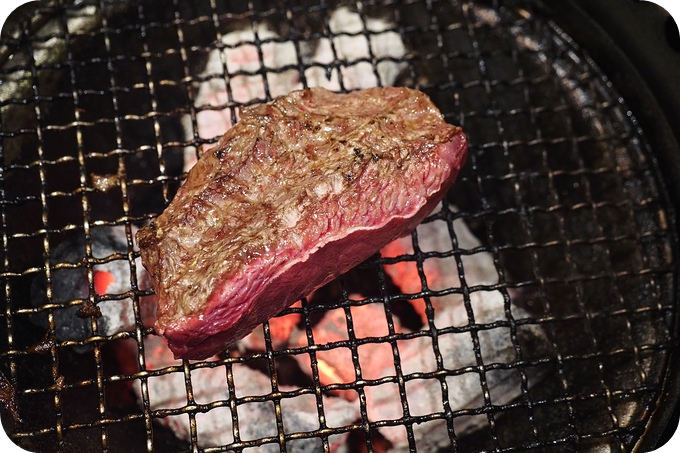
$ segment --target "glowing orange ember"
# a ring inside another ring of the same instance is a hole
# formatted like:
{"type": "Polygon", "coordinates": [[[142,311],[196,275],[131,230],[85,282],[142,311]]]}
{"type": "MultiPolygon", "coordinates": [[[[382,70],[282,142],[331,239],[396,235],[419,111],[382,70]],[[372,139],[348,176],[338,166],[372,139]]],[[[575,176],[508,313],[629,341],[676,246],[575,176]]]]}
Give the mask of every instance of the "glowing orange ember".
{"type": "MultiPolygon", "coordinates": [[[[302,317],[301,313],[290,313],[274,317],[268,320],[272,349],[283,349],[289,346],[291,337],[302,321],[302,317]]],[[[267,349],[262,326],[259,326],[250,334],[240,341],[240,345],[247,349],[263,351],[267,349]]],[[[301,302],[298,301],[289,308],[301,308],[301,302]]]]}
{"type": "MultiPolygon", "coordinates": [[[[415,294],[422,291],[421,275],[418,270],[416,261],[410,259],[390,264],[384,264],[385,272],[389,275],[394,283],[400,290],[404,294],[415,294]]],[[[407,236],[395,240],[381,249],[380,253],[383,258],[397,258],[407,256],[412,256],[414,252],[411,237],[407,236]]],[[[442,273],[434,259],[424,260],[423,267],[423,272],[430,288],[437,286],[442,279],[442,273]]],[[[423,324],[427,324],[426,306],[425,301],[421,298],[411,300],[413,307],[420,317],[423,324]]]]}
{"type": "Polygon", "coordinates": [[[114,283],[115,279],[114,275],[110,272],[106,271],[94,271],[93,276],[93,280],[95,292],[99,295],[104,295],[107,291],[111,284],[114,283]]]}

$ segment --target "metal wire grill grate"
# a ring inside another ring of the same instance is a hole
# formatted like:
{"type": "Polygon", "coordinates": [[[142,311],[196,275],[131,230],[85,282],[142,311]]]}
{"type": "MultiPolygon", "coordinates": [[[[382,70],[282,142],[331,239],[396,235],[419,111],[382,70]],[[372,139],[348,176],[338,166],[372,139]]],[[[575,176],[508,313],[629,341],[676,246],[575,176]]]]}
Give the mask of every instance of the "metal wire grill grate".
{"type": "Polygon", "coordinates": [[[3,300],[2,371],[16,390],[20,422],[13,423],[9,433],[18,444],[35,451],[255,451],[400,451],[631,450],[646,430],[662,391],[675,332],[675,224],[651,150],[631,113],[593,61],[537,7],[521,3],[435,1],[348,2],[84,1],[41,4],[30,19],[15,21],[14,36],[3,36],[0,96],[3,171],[0,177],[2,240],[0,254],[3,300]],[[144,274],[133,238],[136,229],[162,211],[176,191],[197,149],[215,142],[219,135],[211,122],[226,123],[237,117],[237,108],[282,95],[292,87],[319,84],[344,92],[376,83],[414,86],[429,94],[451,123],[463,125],[471,144],[468,164],[444,204],[411,235],[267,323],[244,342],[208,362],[172,362],[152,330],[146,310],[153,293],[144,274]]]}

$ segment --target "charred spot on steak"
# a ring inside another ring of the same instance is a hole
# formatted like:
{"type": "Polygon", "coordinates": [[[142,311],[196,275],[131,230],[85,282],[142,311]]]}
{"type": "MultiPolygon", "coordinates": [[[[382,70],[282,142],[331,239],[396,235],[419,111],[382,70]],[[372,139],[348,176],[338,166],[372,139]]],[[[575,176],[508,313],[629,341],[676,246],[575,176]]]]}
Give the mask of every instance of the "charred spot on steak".
{"type": "Polygon", "coordinates": [[[177,358],[203,359],[219,352],[292,303],[370,257],[388,242],[411,231],[435,206],[451,186],[466,157],[467,143],[461,128],[445,123],[443,116],[424,93],[406,88],[386,87],[338,94],[319,88],[295,91],[272,102],[243,109],[239,122],[222,137],[212,152],[203,154],[166,210],[137,235],[143,262],[152,277],[158,300],[156,331],[164,335],[177,358]]]}

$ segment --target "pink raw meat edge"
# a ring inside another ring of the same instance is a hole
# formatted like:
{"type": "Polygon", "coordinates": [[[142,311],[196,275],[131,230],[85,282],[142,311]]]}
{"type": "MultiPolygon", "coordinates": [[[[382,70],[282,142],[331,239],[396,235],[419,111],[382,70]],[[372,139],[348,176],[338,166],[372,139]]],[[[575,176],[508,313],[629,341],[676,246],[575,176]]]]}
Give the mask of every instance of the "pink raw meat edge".
{"type": "MultiPolygon", "coordinates": [[[[269,278],[262,278],[258,284],[248,281],[249,275],[241,275],[239,280],[228,279],[212,292],[205,309],[198,315],[187,316],[160,329],[157,325],[157,332],[165,336],[176,358],[200,360],[213,356],[249,333],[265,320],[270,318],[302,297],[370,257],[364,250],[378,250],[391,241],[413,230],[434,208],[444,196],[455,180],[458,172],[465,162],[467,142],[464,133],[458,133],[449,142],[437,145],[437,149],[447,161],[451,172],[442,179],[442,185],[419,207],[414,206],[413,215],[391,216],[381,224],[365,227],[358,227],[336,240],[330,238],[326,243],[283,265],[277,273],[269,278]],[[226,301],[235,298],[234,293],[247,287],[252,294],[246,298],[240,293],[237,298],[245,302],[236,307],[226,301]],[[309,278],[299,279],[298,272],[305,272],[309,278]],[[329,262],[334,263],[331,270],[323,265],[329,262]],[[379,229],[381,234],[374,233],[379,229]]],[[[253,263],[251,269],[269,265],[265,263],[253,263]]]]}

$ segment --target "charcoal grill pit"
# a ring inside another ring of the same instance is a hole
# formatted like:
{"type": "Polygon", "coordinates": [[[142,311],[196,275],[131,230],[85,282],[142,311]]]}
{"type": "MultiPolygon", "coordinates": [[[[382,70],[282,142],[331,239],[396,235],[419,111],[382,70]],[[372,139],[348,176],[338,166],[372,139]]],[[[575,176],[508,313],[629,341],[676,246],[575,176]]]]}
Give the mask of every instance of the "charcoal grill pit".
{"type": "Polygon", "coordinates": [[[567,7],[520,1],[237,1],[81,0],[39,3],[28,15],[15,15],[0,42],[0,172],[1,267],[0,369],[15,391],[20,422],[3,413],[3,423],[14,442],[31,451],[461,451],[631,451],[653,447],[678,398],[677,342],[678,336],[676,184],[667,174],[680,150],[663,132],[669,128],[651,96],[642,104],[631,89],[631,80],[610,74],[611,64],[597,59],[610,44],[603,37],[590,47],[572,36],[575,12],[567,7]],[[141,266],[133,232],[160,213],[180,186],[197,150],[216,142],[219,130],[205,126],[206,118],[235,119],[239,107],[261,102],[297,86],[324,85],[341,92],[366,84],[406,85],[426,91],[451,123],[462,125],[470,142],[469,161],[445,201],[415,232],[274,318],[237,345],[207,361],[173,361],[148,322],[147,301],[154,296],[141,266]],[[114,330],[92,313],[115,304],[125,305],[135,319],[114,330]],[[69,336],[64,314],[77,311],[84,334],[69,336]],[[95,239],[115,230],[117,247],[101,249],[95,239]],[[100,278],[103,271],[123,276],[117,287],[100,278]],[[65,278],[78,279],[79,291],[63,290],[65,278]],[[62,244],[78,244],[67,259],[62,244]]]}

